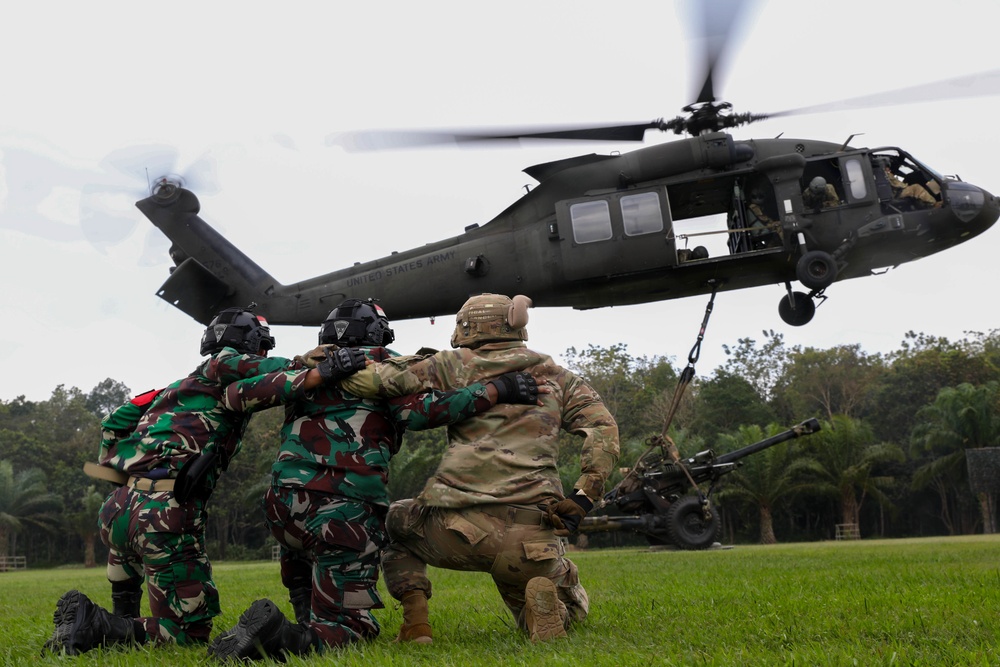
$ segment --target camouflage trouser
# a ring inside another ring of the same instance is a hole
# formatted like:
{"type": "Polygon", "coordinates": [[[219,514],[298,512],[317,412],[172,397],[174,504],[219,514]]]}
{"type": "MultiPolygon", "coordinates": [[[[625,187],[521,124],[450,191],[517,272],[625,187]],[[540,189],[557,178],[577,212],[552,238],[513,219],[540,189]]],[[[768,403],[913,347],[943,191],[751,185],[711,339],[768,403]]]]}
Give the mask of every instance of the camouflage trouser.
{"type": "Polygon", "coordinates": [[[181,506],[175,499],[172,491],[147,492],[120,487],[108,497],[100,510],[99,525],[102,540],[109,548],[107,575],[111,583],[146,579],[151,617],[140,619],[151,641],[173,641],[181,645],[208,641],[212,627],[212,619],[220,613],[219,594],[212,577],[211,565],[205,552],[204,531],[206,515],[204,501],[194,499],[181,506]]]}
{"type": "Polygon", "coordinates": [[[290,589],[312,587],[310,627],[327,646],[339,646],[363,639],[374,639],[381,629],[370,610],[384,606],[377,592],[379,556],[387,542],[384,524],[385,508],[337,496],[284,487],[271,487],[265,495],[263,503],[268,527],[281,546],[281,574],[283,584],[290,589]]]}
{"type": "Polygon", "coordinates": [[[569,611],[567,622],[586,619],[589,608],[589,597],[579,581],[577,566],[564,556],[565,548],[539,511],[499,505],[455,509],[428,507],[409,499],[395,502],[390,507],[386,523],[391,543],[383,555],[382,565],[388,591],[397,600],[410,590],[423,590],[430,598],[432,585],[426,574],[427,565],[454,570],[489,572],[504,601],[521,628],[526,629],[523,619],[526,582],[535,577],[546,577],[555,583],[559,596],[569,611]]]}

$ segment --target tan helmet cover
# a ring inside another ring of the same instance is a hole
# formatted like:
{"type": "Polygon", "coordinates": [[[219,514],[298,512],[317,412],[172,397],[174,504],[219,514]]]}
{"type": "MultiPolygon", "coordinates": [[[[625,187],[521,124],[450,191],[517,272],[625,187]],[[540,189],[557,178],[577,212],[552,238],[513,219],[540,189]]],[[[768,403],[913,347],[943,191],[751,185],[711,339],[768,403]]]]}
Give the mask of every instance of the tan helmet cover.
{"type": "Polygon", "coordinates": [[[465,347],[474,348],[485,343],[510,340],[527,340],[528,309],[532,304],[531,299],[522,295],[517,295],[512,298],[497,294],[483,294],[469,298],[456,315],[456,325],[451,341],[452,348],[465,347]]]}

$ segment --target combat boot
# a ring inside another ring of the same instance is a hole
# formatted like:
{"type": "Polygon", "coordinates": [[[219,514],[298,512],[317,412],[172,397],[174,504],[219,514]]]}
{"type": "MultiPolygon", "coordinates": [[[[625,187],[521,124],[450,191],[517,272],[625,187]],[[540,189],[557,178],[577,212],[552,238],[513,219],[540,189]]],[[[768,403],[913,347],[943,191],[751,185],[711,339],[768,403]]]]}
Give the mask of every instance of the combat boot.
{"type": "Polygon", "coordinates": [[[293,609],[296,623],[303,624],[307,624],[311,619],[311,605],[312,587],[298,587],[289,589],[289,600],[293,609]]]}
{"type": "Polygon", "coordinates": [[[528,581],[525,591],[526,600],[524,614],[524,620],[527,631],[532,642],[546,641],[567,636],[566,627],[568,619],[568,613],[565,605],[559,598],[555,584],[550,580],[544,577],[536,577],[528,581]]]}
{"type": "Polygon", "coordinates": [[[74,595],[79,595],[78,591],[73,590],[63,595],[57,602],[55,611],[53,615],[54,629],[52,636],[44,643],[43,652],[46,650],[54,652],[60,652],[63,648],[75,618],[75,605],[70,604],[70,600],[74,595]],[[71,605],[74,610],[72,617],[69,613],[71,605]]]}
{"type": "Polygon", "coordinates": [[[432,643],[432,631],[429,621],[428,599],[424,590],[416,589],[404,593],[401,598],[403,609],[403,622],[395,642],[412,642],[424,644],[432,643]]]}
{"type": "Polygon", "coordinates": [[[142,586],[142,579],[138,580],[130,580],[122,582],[113,582],[111,596],[113,605],[112,614],[122,617],[137,618],[140,616],[140,604],[143,593],[142,586]]]}
{"type": "Polygon", "coordinates": [[[45,646],[50,650],[58,652],[62,650],[69,655],[77,655],[95,648],[124,644],[141,644],[146,642],[146,632],[130,618],[122,618],[114,615],[94,603],[84,594],[73,589],[62,596],[58,603],[53,619],[56,626],[54,633],[45,646]]]}
{"type": "Polygon", "coordinates": [[[221,660],[253,660],[268,657],[283,661],[286,654],[295,655],[302,655],[317,647],[318,639],[309,627],[289,622],[273,602],[265,598],[254,602],[241,616],[237,625],[217,637],[208,650],[209,655],[221,660]]]}

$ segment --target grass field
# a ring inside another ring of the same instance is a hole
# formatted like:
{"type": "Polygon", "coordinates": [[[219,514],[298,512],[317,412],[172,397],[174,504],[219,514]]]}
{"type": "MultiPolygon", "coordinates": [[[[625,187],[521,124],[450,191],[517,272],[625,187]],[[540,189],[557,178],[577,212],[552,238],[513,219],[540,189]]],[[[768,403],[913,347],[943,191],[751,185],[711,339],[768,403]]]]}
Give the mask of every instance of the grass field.
{"type": "MultiPolygon", "coordinates": [[[[566,665],[574,667],[604,665],[1000,665],[1000,535],[955,538],[746,546],[711,552],[652,552],[642,549],[600,550],[572,553],[591,598],[591,617],[572,629],[570,639],[535,646],[516,632],[487,575],[432,570],[435,593],[430,606],[436,641],[430,646],[391,644],[402,617],[398,605],[384,594],[388,607],[377,612],[384,633],[376,642],[302,659],[291,658],[288,664],[387,665],[566,665]]],[[[110,590],[101,568],[16,572],[0,574],[0,661],[5,665],[64,664],[186,667],[209,663],[204,648],[148,647],[131,650],[94,651],[77,658],[38,655],[51,630],[54,603],[65,590],[76,587],[109,608],[110,590]]],[[[291,613],[274,562],[215,564],[225,614],[216,622],[216,633],[233,624],[250,601],[269,596],[291,613]]]]}

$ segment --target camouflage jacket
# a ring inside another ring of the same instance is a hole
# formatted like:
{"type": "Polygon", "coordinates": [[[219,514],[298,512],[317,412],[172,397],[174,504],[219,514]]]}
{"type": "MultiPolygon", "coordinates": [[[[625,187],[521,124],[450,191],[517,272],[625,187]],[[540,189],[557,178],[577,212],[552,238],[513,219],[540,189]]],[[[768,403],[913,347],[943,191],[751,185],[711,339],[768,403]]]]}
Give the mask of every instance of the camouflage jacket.
{"type": "Polygon", "coordinates": [[[763,232],[765,228],[776,230],[780,229],[780,224],[765,214],[761,206],[755,203],[751,203],[747,208],[748,214],[747,218],[748,226],[754,229],[754,233],[758,234],[763,232]]]}
{"type": "Polygon", "coordinates": [[[932,207],[938,203],[936,199],[924,185],[915,183],[906,186],[898,193],[897,197],[902,198],[908,198],[912,199],[928,208],[932,207]]]}
{"type": "Polygon", "coordinates": [[[806,188],[802,194],[802,198],[804,206],[809,209],[827,208],[839,206],[840,202],[836,190],[832,184],[827,184],[821,194],[814,193],[810,188],[806,188]]]}
{"type": "MultiPolygon", "coordinates": [[[[267,388],[258,389],[287,399],[299,392],[306,371],[298,370],[292,360],[239,354],[236,350],[227,347],[207,359],[190,374],[156,393],[152,401],[131,400],[113,411],[102,422],[102,441],[100,446],[99,463],[132,475],[156,477],[174,477],[183,465],[209,448],[220,447],[222,470],[239,448],[241,439],[251,414],[258,406],[228,406],[225,401],[225,387],[277,371],[267,388]]],[[[220,469],[209,482],[213,487],[220,469]]]]}
{"type": "MultiPolygon", "coordinates": [[[[447,392],[427,391],[391,399],[367,398],[345,391],[336,385],[323,385],[286,404],[285,420],[281,433],[281,445],[271,472],[274,486],[303,488],[387,507],[389,503],[387,486],[389,460],[398,451],[405,429],[420,430],[451,424],[489,409],[492,404],[482,383],[474,383],[466,387],[447,392]]],[[[274,402],[274,394],[266,390],[267,376],[260,379],[232,385],[226,395],[239,394],[244,403],[262,405],[274,402]],[[263,394],[258,396],[257,383],[265,386],[263,394]]],[[[383,347],[363,348],[367,357],[377,362],[391,359],[396,354],[383,347]]]]}
{"type": "Polygon", "coordinates": [[[387,397],[416,391],[422,387],[443,389],[475,382],[511,371],[528,370],[550,387],[552,393],[539,395],[544,406],[498,405],[486,413],[448,428],[449,446],[434,476],[429,480],[419,498],[429,506],[460,507],[489,503],[538,504],[565,497],[557,468],[559,430],[582,436],[581,475],[573,487],[583,490],[591,499],[598,499],[619,455],[618,425],[595,391],[581,378],[554,363],[550,357],[530,350],[518,341],[486,344],[474,350],[464,348],[439,352],[431,356],[394,359],[375,365],[341,382],[342,386],[355,393],[374,392],[387,397]]]}

